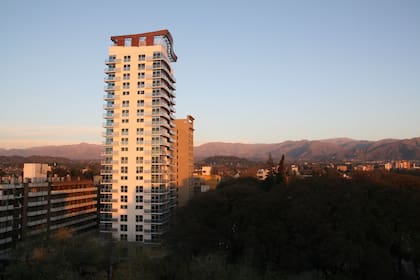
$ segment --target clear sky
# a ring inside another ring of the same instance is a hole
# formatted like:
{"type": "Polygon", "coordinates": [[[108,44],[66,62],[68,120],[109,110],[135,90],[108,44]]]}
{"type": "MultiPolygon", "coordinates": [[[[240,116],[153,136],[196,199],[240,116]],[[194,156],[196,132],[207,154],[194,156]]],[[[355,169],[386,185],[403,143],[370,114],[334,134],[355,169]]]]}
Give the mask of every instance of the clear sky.
{"type": "Polygon", "coordinates": [[[130,1],[56,0],[1,0],[0,5],[0,50],[2,57],[0,71],[1,96],[0,123],[0,147],[18,147],[81,142],[100,143],[102,130],[104,61],[111,43],[109,36],[169,29],[174,38],[174,49],[179,58],[174,67],[177,84],[177,118],[190,114],[196,118],[195,143],[200,144],[212,141],[255,143],[274,143],[289,140],[346,137],[371,140],[387,138],[408,138],[420,136],[420,0],[280,0],[233,1],[225,0],[130,1]]]}

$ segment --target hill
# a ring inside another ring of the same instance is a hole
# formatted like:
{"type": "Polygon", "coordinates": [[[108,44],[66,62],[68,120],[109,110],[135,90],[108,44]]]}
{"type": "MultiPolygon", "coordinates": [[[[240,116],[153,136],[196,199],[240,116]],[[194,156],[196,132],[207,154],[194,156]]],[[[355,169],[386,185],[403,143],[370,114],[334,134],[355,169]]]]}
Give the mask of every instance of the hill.
{"type": "Polygon", "coordinates": [[[0,149],[0,156],[18,156],[22,157],[39,156],[44,156],[66,158],[76,160],[101,159],[101,152],[104,150],[102,145],[83,143],[79,144],[70,145],[50,146],[46,146],[36,147],[24,149],[0,149]]]}
{"type": "MultiPolygon", "coordinates": [[[[254,144],[211,142],[195,147],[194,151],[196,160],[202,160],[209,157],[216,156],[231,156],[259,161],[267,159],[269,153],[271,153],[274,159],[279,159],[283,153],[288,160],[303,160],[320,161],[343,160],[395,160],[399,159],[412,160],[420,160],[420,137],[400,140],[398,139],[387,139],[376,141],[355,140],[346,138],[341,138],[321,140],[310,140],[288,141],[272,144],[254,144]]],[[[103,149],[102,145],[95,144],[79,143],[81,144],[54,146],[45,146],[22,149],[0,149],[0,156],[19,156],[24,157],[35,156],[43,156],[67,158],[74,160],[91,160],[100,159],[103,149]]]]}
{"type": "Polygon", "coordinates": [[[322,140],[314,140],[286,141],[281,143],[271,144],[251,144],[215,142],[204,144],[195,148],[195,155],[196,159],[201,159],[218,155],[233,156],[255,160],[266,160],[270,152],[274,158],[279,158],[281,154],[284,154],[288,160],[310,160],[314,161],[347,160],[395,160],[399,159],[412,160],[420,160],[420,137],[416,138],[399,140],[393,139],[387,139],[376,141],[355,140],[346,138],[342,138],[322,140]]]}

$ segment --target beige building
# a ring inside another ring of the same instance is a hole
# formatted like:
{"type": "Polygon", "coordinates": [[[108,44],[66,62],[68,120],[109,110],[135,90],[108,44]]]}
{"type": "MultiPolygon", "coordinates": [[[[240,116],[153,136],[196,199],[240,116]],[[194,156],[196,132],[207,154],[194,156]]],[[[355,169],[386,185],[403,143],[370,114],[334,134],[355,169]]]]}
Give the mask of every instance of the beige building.
{"type": "Polygon", "coordinates": [[[146,33],[117,36],[111,36],[113,44],[109,49],[109,56],[106,60],[105,77],[104,134],[105,140],[101,174],[102,178],[100,197],[100,232],[112,234],[115,239],[155,244],[159,243],[162,235],[166,232],[172,208],[176,206],[176,182],[174,166],[175,133],[174,129],[175,81],[171,65],[177,58],[173,50],[173,42],[171,34],[166,30],[146,33]]]}
{"type": "Polygon", "coordinates": [[[193,181],[192,181],[194,169],[194,141],[193,143],[194,135],[194,118],[189,115],[184,119],[175,119],[176,141],[175,157],[176,161],[176,184],[178,188],[178,206],[185,206],[193,194],[193,181]]]}

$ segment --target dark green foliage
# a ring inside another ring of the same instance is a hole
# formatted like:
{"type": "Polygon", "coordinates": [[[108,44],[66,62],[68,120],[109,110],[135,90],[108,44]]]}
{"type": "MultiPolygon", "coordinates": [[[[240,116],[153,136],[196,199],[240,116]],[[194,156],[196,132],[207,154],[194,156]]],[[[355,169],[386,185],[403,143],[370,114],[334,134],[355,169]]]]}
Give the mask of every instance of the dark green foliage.
{"type": "Polygon", "coordinates": [[[49,239],[33,240],[17,250],[18,261],[10,265],[3,274],[5,279],[107,279],[112,265],[112,279],[163,279],[173,280],[196,279],[262,280],[277,279],[335,279],[339,280],[362,279],[419,279],[418,271],[420,264],[420,177],[388,173],[355,174],[352,180],[345,180],[332,175],[290,181],[287,187],[274,187],[265,191],[256,180],[251,178],[226,181],[220,184],[218,189],[197,196],[185,207],[177,209],[165,246],[154,251],[138,247],[134,244],[109,242],[88,236],[69,238],[65,231],[49,239]]]}
{"type": "Polygon", "coordinates": [[[373,173],[366,175],[356,175],[353,180],[346,180],[333,176],[329,176],[291,182],[287,188],[273,188],[269,191],[262,191],[260,187],[232,181],[215,191],[203,195],[192,201],[188,206],[177,213],[168,242],[171,249],[187,262],[194,258],[215,254],[223,256],[227,263],[232,265],[245,263],[261,272],[296,274],[312,271],[326,279],[404,279],[407,272],[402,263],[408,263],[419,267],[420,243],[420,181],[418,177],[383,173],[373,173]]]}

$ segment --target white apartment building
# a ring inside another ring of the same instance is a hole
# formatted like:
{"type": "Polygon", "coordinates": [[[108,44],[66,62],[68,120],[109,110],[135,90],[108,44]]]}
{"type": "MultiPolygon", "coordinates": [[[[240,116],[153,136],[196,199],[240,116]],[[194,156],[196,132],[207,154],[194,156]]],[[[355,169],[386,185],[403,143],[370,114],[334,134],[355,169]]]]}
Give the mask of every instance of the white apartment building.
{"type": "Polygon", "coordinates": [[[171,211],[176,204],[176,195],[174,167],[174,130],[175,80],[171,66],[177,59],[172,47],[173,43],[171,34],[166,30],[146,33],[110,37],[114,44],[109,49],[109,56],[106,60],[105,78],[104,149],[101,174],[102,178],[100,194],[100,232],[111,233],[115,239],[155,244],[160,242],[161,236],[166,232],[171,211]]]}

